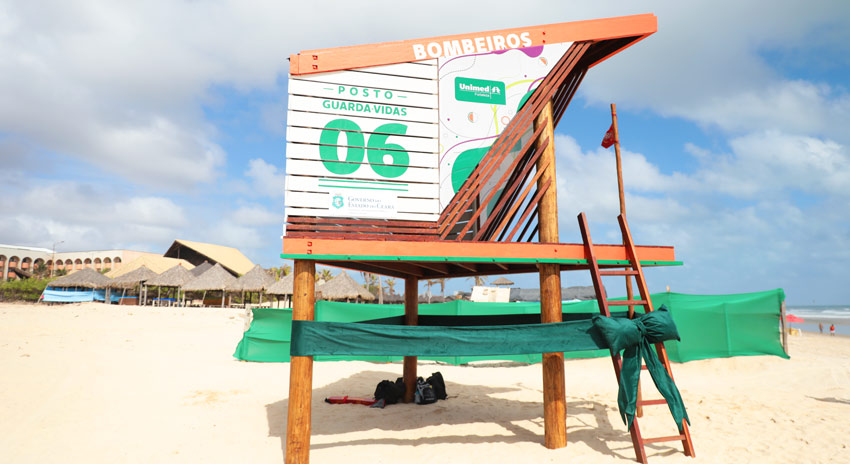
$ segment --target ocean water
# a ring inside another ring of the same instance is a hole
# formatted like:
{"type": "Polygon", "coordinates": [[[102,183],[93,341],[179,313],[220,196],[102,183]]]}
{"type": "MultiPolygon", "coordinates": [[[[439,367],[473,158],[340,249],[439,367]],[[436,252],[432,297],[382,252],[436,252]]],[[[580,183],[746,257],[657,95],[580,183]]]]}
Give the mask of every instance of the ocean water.
{"type": "Polygon", "coordinates": [[[786,312],[804,319],[804,323],[793,323],[788,326],[812,332],[819,332],[818,323],[824,324],[824,333],[828,333],[830,324],[836,325],[836,334],[850,335],[850,304],[844,305],[787,305],[786,312]]]}

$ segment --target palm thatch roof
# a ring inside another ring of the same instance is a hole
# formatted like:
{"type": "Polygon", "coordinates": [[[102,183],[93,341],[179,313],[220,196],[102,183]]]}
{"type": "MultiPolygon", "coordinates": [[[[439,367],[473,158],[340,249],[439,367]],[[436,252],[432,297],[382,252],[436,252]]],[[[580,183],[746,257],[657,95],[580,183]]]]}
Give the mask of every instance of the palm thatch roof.
{"type": "Polygon", "coordinates": [[[178,264],[159,275],[147,281],[146,284],[151,286],[168,287],[181,287],[195,277],[187,268],[179,264],[178,264]]]}
{"type": "Polygon", "coordinates": [[[142,255],[133,260],[119,265],[106,273],[106,276],[114,279],[118,277],[133,271],[138,268],[143,266],[156,273],[159,274],[178,264],[182,264],[188,269],[194,268],[194,265],[183,259],[177,259],[160,256],[142,255]]]}
{"type": "Polygon", "coordinates": [[[501,286],[502,285],[506,285],[511,286],[509,285],[514,285],[514,282],[504,277],[499,277],[499,278],[491,282],[491,285],[501,286]]]}
{"type": "Polygon", "coordinates": [[[232,291],[236,291],[259,292],[263,291],[275,283],[274,278],[267,273],[261,266],[255,265],[252,269],[240,277],[233,283],[227,287],[227,290],[232,291]]]}
{"type": "Polygon", "coordinates": [[[204,273],[188,282],[183,287],[183,291],[221,290],[224,290],[237,280],[218,263],[204,273]]]}
{"type": "Polygon", "coordinates": [[[279,295],[293,295],[294,279],[294,273],[290,273],[282,278],[278,281],[274,283],[266,289],[266,294],[279,295]]]}
{"type": "Polygon", "coordinates": [[[195,277],[199,276],[204,273],[208,270],[214,266],[208,262],[206,262],[206,261],[201,264],[197,266],[190,270],[190,271],[195,277]]]}
{"type": "Polygon", "coordinates": [[[112,280],[91,268],[86,268],[71,273],[65,276],[59,278],[49,283],[50,287],[73,287],[96,288],[106,288],[112,280]]]}
{"type": "Polygon", "coordinates": [[[322,293],[322,299],[329,300],[338,300],[355,299],[359,298],[365,300],[371,301],[377,299],[374,295],[360,285],[349,276],[346,271],[341,271],[339,274],[324,284],[317,287],[316,291],[322,293]]]}
{"type": "Polygon", "coordinates": [[[126,273],[115,278],[110,282],[109,286],[115,288],[130,288],[138,286],[141,283],[149,280],[157,276],[158,274],[143,265],[130,272],[126,273]]]}

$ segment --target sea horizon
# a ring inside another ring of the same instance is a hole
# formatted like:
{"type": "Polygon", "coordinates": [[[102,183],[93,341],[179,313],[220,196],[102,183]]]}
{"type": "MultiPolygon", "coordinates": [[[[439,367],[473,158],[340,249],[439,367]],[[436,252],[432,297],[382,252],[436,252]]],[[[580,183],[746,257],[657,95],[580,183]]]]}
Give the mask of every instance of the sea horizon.
{"type": "Polygon", "coordinates": [[[846,335],[850,335],[850,304],[842,304],[838,305],[786,305],[786,312],[802,318],[804,323],[790,323],[788,327],[798,328],[805,331],[820,333],[820,329],[818,324],[823,323],[823,333],[829,333],[829,326],[833,323],[836,327],[836,334],[846,335]]]}

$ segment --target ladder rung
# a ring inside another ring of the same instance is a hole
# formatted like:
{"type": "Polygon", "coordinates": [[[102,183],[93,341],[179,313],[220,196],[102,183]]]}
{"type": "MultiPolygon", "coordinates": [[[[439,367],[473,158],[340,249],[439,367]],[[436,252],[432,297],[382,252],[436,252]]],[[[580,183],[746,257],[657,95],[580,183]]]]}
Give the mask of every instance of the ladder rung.
{"type": "Polygon", "coordinates": [[[679,435],[662,437],[650,438],[641,439],[644,444],[671,441],[678,441],[683,440],[686,438],[684,434],[679,435]]]}
{"type": "Polygon", "coordinates": [[[663,405],[667,404],[666,400],[662,398],[662,399],[645,400],[637,401],[637,406],[663,405]]]}
{"type": "Polygon", "coordinates": [[[613,271],[601,271],[598,273],[602,276],[636,276],[640,273],[635,270],[615,270],[613,271]]]}
{"type": "Polygon", "coordinates": [[[644,300],[618,300],[614,301],[608,301],[608,306],[621,306],[642,305],[646,305],[648,301],[644,300]]]}

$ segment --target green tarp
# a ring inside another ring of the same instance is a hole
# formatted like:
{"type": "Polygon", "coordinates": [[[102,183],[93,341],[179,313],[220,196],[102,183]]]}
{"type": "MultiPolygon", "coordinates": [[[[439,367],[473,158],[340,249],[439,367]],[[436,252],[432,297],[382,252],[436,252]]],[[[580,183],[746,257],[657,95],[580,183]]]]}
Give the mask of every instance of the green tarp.
{"type": "MultiPolygon", "coordinates": [[[[787,357],[781,346],[779,320],[780,305],[784,298],[784,291],[779,289],[765,292],[731,295],[692,295],[672,293],[652,294],[654,306],[666,305],[669,309],[683,341],[664,342],[672,361],[679,362],[709,358],[748,355],[773,355],[787,357]]],[[[234,354],[240,360],[268,362],[285,362],[289,361],[291,325],[291,311],[283,309],[258,309],[253,310],[254,316],[250,329],[245,332],[234,354]]],[[[420,305],[420,314],[440,316],[468,316],[522,314],[539,314],[539,303],[475,303],[464,301],[420,305]]],[[[403,307],[399,305],[354,304],[321,301],[316,303],[316,321],[352,322],[378,319],[403,315],[403,307]]],[[[540,354],[526,355],[462,356],[421,357],[453,364],[461,364],[484,359],[510,360],[524,362],[540,362],[540,354]]],[[[595,300],[563,304],[564,315],[579,313],[599,313],[595,300]]],[[[316,356],[316,361],[337,360],[353,360],[390,361],[400,360],[401,356],[341,356],[316,356]]],[[[567,358],[605,356],[609,351],[599,350],[565,352],[567,358]]]]}

